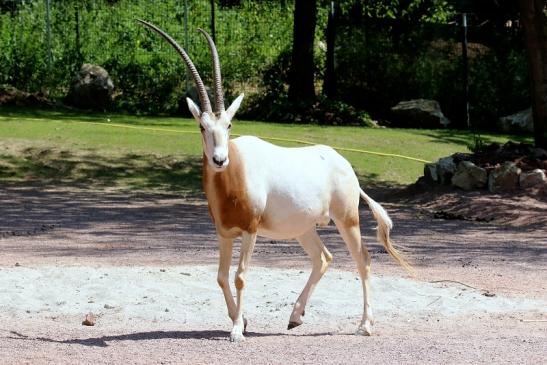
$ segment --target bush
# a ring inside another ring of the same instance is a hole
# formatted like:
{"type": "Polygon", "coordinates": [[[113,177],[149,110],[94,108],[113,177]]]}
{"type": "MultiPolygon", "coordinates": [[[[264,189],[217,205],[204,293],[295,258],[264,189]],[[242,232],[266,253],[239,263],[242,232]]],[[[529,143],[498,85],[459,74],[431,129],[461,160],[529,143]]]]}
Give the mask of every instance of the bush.
{"type": "MultiPolygon", "coordinates": [[[[390,108],[403,100],[423,98],[437,100],[446,116],[453,122],[452,127],[465,127],[465,107],[463,85],[464,75],[458,27],[432,24],[396,25],[401,22],[382,21],[375,24],[371,19],[366,25],[355,25],[340,27],[337,42],[345,44],[339,47],[336,55],[339,91],[341,99],[357,108],[367,110],[376,119],[387,120],[391,117],[390,108]]],[[[520,40],[512,34],[491,29],[486,31],[495,40],[487,44],[475,34],[470,34],[469,52],[471,123],[477,128],[494,129],[497,118],[526,108],[529,102],[527,64],[520,40]]]]}
{"type": "MultiPolygon", "coordinates": [[[[48,47],[48,39],[44,26],[46,18],[45,0],[30,0],[0,13],[0,84],[10,84],[23,91],[47,90],[52,96],[61,98],[65,95],[71,80],[83,62],[101,65],[112,77],[116,90],[115,108],[133,112],[160,113],[173,113],[177,111],[179,100],[186,92],[186,67],[172,48],[159,37],[136,23],[135,18],[146,19],[158,25],[185,46],[206,84],[212,82],[210,53],[205,41],[196,31],[197,27],[209,29],[210,4],[208,0],[189,1],[187,38],[184,29],[184,6],[177,0],[153,2],[135,0],[51,1],[51,59],[48,47]]],[[[260,80],[262,72],[292,40],[292,5],[288,2],[240,0],[228,2],[217,8],[216,34],[223,71],[223,78],[228,92],[244,83],[255,84],[260,80]]]]}

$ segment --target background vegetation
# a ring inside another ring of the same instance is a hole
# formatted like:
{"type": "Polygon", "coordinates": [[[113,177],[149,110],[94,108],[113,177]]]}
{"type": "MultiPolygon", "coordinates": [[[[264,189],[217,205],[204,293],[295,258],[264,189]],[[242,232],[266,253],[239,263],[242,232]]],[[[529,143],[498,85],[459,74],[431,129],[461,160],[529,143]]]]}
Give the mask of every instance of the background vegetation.
{"type": "MultiPolygon", "coordinates": [[[[216,17],[216,33],[228,99],[242,91],[248,93],[241,116],[258,119],[336,124],[362,124],[374,119],[389,120],[389,108],[401,100],[415,98],[432,98],[439,101],[445,114],[460,128],[463,123],[463,73],[461,59],[461,30],[456,2],[437,0],[364,1],[352,0],[337,1],[335,51],[338,92],[336,98],[319,97],[315,105],[299,115],[294,113],[294,106],[287,102],[288,78],[292,38],[294,1],[217,0],[216,17]]],[[[116,87],[114,110],[143,113],[184,113],[186,108],[180,101],[187,88],[185,67],[169,46],[156,36],[135,23],[134,18],[147,19],[161,26],[185,46],[205,79],[210,80],[209,54],[204,42],[194,30],[198,27],[209,29],[210,6],[207,0],[188,1],[188,15],[184,10],[183,1],[95,0],[51,0],[51,38],[47,37],[45,0],[0,0],[0,84],[9,84],[26,91],[44,91],[59,99],[65,95],[72,78],[83,62],[99,63],[109,71],[116,87]],[[185,32],[185,18],[189,21],[185,32]]],[[[519,13],[499,14],[502,8],[491,6],[481,10],[479,6],[469,20],[471,95],[472,119],[479,127],[494,129],[496,118],[529,107],[527,66],[520,32],[514,27],[506,27],[506,21],[519,13]]],[[[331,1],[319,1],[314,51],[316,88],[320,92],[325,70],[325,30],[331,1]]]]}

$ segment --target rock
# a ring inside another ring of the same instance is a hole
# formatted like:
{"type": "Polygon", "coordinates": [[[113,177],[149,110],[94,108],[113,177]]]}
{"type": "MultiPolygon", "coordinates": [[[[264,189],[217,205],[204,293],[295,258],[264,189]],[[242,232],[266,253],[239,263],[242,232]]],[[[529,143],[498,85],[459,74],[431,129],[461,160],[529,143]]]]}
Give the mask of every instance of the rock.
{"type": "Polygon", "coordinates": [[[517,132],[533,132],[533,122],[532,108],[527,109],[511,115],[499,118],[498,123],[498,127],[504,132],[512,133],[517,132]]]}
{"type": "Polygon", "coordinates": [[[535,148],[533,154],[534,158],[542,160],[547,160],[547,152],[545,149],[539,148],[535,148]]]}
{"type": "Polygon", "coordinates": [[[85,109],[104,110],[109,106],[112,100],[114,85],[107,71],[99,65],[83,64],[79,72],[72,82],[68,93],[65,100],[69,104],[79,108],[85,109]]]}
{"type": "Polygon", "coordinates": [[[54,102],[49,100],[47,94],[41,91],[32,93],[27,92],[19,90],[14,87],[7,85],[0,85],[0,106],[6,105],[7,106],[16,106],[47,107],[54,106],[54,102]]]}
{"type": "Polygon", "coordinates": [[[439,103],[435,100],[421,99],[414,99],[416,100],[403,101],[399,102],[396,106],[392,107],[391,111],[393,115],[394,122],[399,126],[410,127],[433,128],[446,127],[450,122],[444,115],[441,110],[439,103]]]}
{"type": "Polygon", "coordinates": [[[521,172],[520,168],[517,167],[515,163],[507,161],[500,166],[493,170],[490,174],[488,180],[488,188],[490,192],[509,191],[517,188],[519,180],[519,176],[521,172]]]}
{"type": "Polygon", "coordinates": [[[520,174],[519,179],[519,183],[521,187],[526,188],[542,184],[546,182],[546,174],[544,170],[539,169],[535,169],[528,172],[524,172],[520,174]]]}
{"type": "Polygon", "coordinates": [[[458,165],[457,169],[454,175],[451,180],[452,184],[453,185],[460,188],[464,190],[470,190],[482,188],[486,186],[487,180],[487,174],[486,170],[482,168],[477,166],[473,163],[469,161],[461,161],[458,165]]]}
{"type": "Polygon", "coordinates": [[[426,182],[430,184],[433,183],[439,183],[439,177],[437,171],[437,164],[435,163],[428,163],[424,165],[424,175],[426,182]]]}
{"type": "Polygon", "coordinates": [[[94,314],[90,312],[90,313],[87,314],[83,322],[82,321],[82,325],[87,326],[94,326],[96,322],[96,318],[94,314]]]}
{"type": "Polygon", "coordinates": [[[452,156],[442,158],[437,161],[437,172],[439,180],[439,183],[444,184],[450,184],[452,177],[456,171],[457,167],[452,156]]]}

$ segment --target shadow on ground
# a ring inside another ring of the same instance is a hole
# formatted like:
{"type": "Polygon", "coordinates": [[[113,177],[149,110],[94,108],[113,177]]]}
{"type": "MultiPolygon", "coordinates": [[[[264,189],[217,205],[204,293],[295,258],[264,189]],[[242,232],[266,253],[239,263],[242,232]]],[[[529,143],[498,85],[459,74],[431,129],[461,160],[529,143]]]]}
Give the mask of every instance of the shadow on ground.
{"type": "MultiPolygon", "coordinates": [[[[186,262],[213,264],[217,262],[218,249],[215,231],[209,217],[206,204],[203,200],[190,201],[171,195],[145,193],[101,192],[72,188],[59,188],[3,186],[0,190],[0,245],[4,257],[0,261],[29,258],[53,261],[65,257],[99,260],[110,263],[130,263],[134,260],[159,262],[167,264],[182,264],[186,262]]],[[[542,264],[547,259],[546,232],[542,230],[529,230],[500,226],[495,224],[453,220],[431,219],[412,207],[389,203],[385,205],[394,220],[393,239],[420,265],[437,265],[447,262],[461,261],[463,266],[479,257],[483,259],[542,264]]],[[[257,241],[253,262],[260,264],[276,264],[284,266],[308,261],[303,249],[294,241],[276,241],[262,238],[257,241]]],[[[361,225],[364,239],[376,260],[391,262],[384,250],[376,241],[373,221],[368,209],[361,207],[361,225]]],[[[348,251],[333,225],[320,229],[320,234],[335,258],[335,263],[351,262],[348,251]]],[[[239,250],[235,248],[234,258],[239,250]]]]}
{"type": "Polygon", "coordinates": [[[162,189],[166,191],[181,192],[186,194],[201,195],[193,192],[201,191],[202,159],[193,157],[177,158],[170,156],[140,155],[131,153],[114,156],[100,156],[94,153],[83,153],[77,154],[67,151],[45,148],[33,148],[25,148],[20,155],[0,154],[0,179],[16,181],[37,182],[51,184],[67,184],[83,186],[94,186],[98,188],[116,186],[131,189],[162,189]]]}

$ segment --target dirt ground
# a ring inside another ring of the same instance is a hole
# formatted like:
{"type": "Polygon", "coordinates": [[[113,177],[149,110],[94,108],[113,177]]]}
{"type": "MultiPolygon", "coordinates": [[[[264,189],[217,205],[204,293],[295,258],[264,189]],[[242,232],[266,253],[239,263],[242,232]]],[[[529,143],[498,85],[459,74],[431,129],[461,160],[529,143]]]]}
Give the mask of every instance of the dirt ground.
{"type": "MultiPolygon", "coordinates": [[[[311,263],[296,242],[259,239],[255,249],[246,297],[249,326],[246,342],[235,344],[228,341],[230,326],[220,289],[216,285],[217,244],[204,200],[187,201],[172,195],[94,191],[74,187],[0,186],[0,364],[81,363],[187,363],[191,364],[236,363],[284,364],[289,363],[396,363],[411,364],[512,363],[544,363],[547,348],[547,202],[535,198],[464,194],[403,194],[383,189],[369,193],[384,205],[394,221],[393,237],[414,265],[418,276],[411,278],[393,262],[374,238],[374,224],[366,207],[361,209],[363,235],[373,256],[373,307],[376,317],[373,337],[353,336],[363,306],[355,266],[333,225],[319,232],[335,259],[310,301],[303,325],[291,331],[285,330],[293,302],[304,285],[311,263]],[[98,316],[95,327],[80,324],[89,311],[98,316]]],[[[235,245],[234,264],[240,249],[235,245]]]]}

